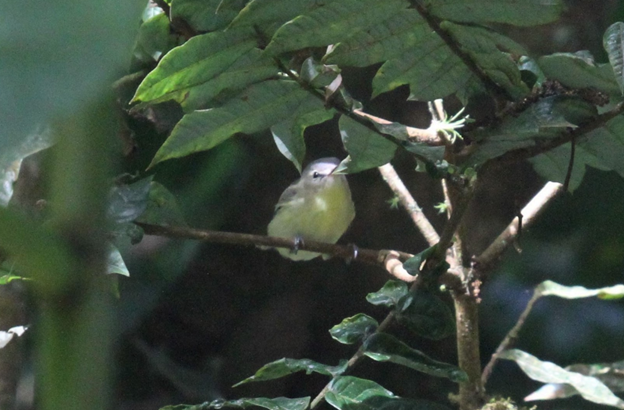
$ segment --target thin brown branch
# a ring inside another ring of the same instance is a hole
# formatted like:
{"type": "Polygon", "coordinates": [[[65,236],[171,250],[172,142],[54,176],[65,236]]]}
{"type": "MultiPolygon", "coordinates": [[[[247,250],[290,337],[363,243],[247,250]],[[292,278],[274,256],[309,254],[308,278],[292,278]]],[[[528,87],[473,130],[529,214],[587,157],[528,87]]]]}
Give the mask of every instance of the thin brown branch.
{"type": "Polygon", "coordinates": [[[509,349],[517,339],[520,331],[524,324],[535,302],[539,299],[541,295],[539,292],[535,291],[532,297],[527,304],[525,309],[512,329],[511,329],[498,347],[488,363],[485,367],[481,377],[482,383],[484,385],[486,384],[496,362],[503,351],[509,349]]]}
{"type": "MultiPolygon", "coordinates": [[[[479,270],[487,269],[493,262],[497,260],[508,247],[513,243],[519,233],[519,219],[517,216],[507,227],[488,247],[482,254],[475,258],[475,268],[479,270]]],[[[544,210],[549,203],[559,194],[563,191],[563,184],[552,182],[547,182],[544,186],[529,202],[521,211],[522,219],[522,225],[524,228],[529,227],[544,210]]]]}
{"type": "Polygon", "coordinates": [[[389,163],[378,168],[384,180],[399,199],[399,201],[423,236],[431,246],[439,242],[440,238],[438,234],[418,205],[416,201],[407,189],[403,182],[396,172],[392,165],[389,163]]]}

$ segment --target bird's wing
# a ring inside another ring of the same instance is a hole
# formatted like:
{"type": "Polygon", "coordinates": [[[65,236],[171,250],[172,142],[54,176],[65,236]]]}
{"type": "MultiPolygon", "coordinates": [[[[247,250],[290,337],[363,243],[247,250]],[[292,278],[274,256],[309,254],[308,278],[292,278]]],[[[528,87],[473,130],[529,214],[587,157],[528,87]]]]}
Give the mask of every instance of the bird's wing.
{"type": "Polygon", "coordinates": [[[275,212],[277,212],[284,206],[292,202],[297,195],[301,185],[297,183],[290,186],[283,192],[278,201],[275,207],[275,212]]]}

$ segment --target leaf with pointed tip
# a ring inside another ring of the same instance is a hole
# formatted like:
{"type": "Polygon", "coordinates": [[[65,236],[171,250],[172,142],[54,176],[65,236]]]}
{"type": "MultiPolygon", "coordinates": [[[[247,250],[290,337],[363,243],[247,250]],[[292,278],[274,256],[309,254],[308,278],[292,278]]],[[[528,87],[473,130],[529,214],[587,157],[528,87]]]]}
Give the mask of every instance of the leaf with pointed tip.
{"type": "Polygon", "coordinates": [[[181,19],[190,25],[195,31],[206,32],[210,32],[224,29],[233,19],[246,4],[248,0],[173,0],[171,3],[171,20],[181,19]]]}
{"type": "Polygon", "coordinates": [[[365,340],[363,347],[365,355],[376,361],[386,361],[405,366],[424,373],[437,377],[442,377],[447,378],[457,383],[467,381],[468,378],[466,373],[456,366],[434,360],[423,353],[417,350],[411,348],[393,336],[385,333],[376,333],[365,340]]]}
{"type": "Polygon", "coordinates": [[[610,63],[613,69],[617,83],[619,84],[622,95],[624,95],[624,23],[620,22],[616,22],[609,27],[605,32],[603,39],[603,45],[608,55],[610,63]]]}
{"type": "Polygon", "coordinates": [[[265,130],[274,125],[291,118],[301,116],[309,112],[319,110],[324,108],[323,102],[311,96],[296,83],[291,81],[274,80],[255,84],[220,107],[212,109],[198,111],[185,115],[175,127],[170,136],[159,150],[154,158],[150,167],[164,160],[182,157],[200,151],[211,149],[237,133],[245,133],[249,134],[265,130]]]}
{"type": "Polygon", "coordinates": [[[428,291],[419,289],[415,291],[411,292],[400,299],[396,307],[398,312],[397,317],[398,322],[402,324],[419,335],[426,338],[434,340],[439,340],[449,336],[455,332],[455,323],[452,311],[439,297],[428,291]]]}
{"type": "Polygon", "coordinates": [[[425,0],[425,6],[429,12],[439,18],[466,23],[500,23],[518,26],[531,26],[545,24],[557,20],[564,8],[562,0],[526,0],[522,1],[510,0],[485,1],[479,0],[425,0]]]}
{"type": "Polygon", "coordinates": [[[340,410],[354,410],[358,409],[363,410],[375,410],[379,408],[381,404],[385,402],[385,399],[393,399],[398,398],[394,394],[380,385],[370,380],[349,376],[340,376],[332,381],[324,399],[332,406],[340,410]]]}
{"type": "Polygon", "coordinates": [[[568,371],[551,362],[544,362],[533,356],[523,351],[515,349],[502,351],[498,358],[512,360],[516,362],[528,377],[534,380],[546,383],[563,383],[571,385],[577,390],[582,397],[589,401],[624,409],[624,401],[618,398],[611,390],[595,377],[586,376],[579,373],[568,371]]]}
{"type": "Polygon", "coordinates": [[[135,94],[133,101],[152,103],[175,99],[187,112],[201,107],[220,93],[226,90],[240,90],[247,86],[275,75],[278,71],[272,60],[265,58],[257,46],[253,31],[248,28],[210,33],[193,37],[183,45],[173,49],[161,60],[156,68],[142,81],[135,94]]]}
{"type": "Polygon", "coordinates": [[[394,156],[397,146],[380,135],[348,117],[344,115],[340,117],[339,124],[340,132],[344,147],[350,155],[340,163],[337,169],[342,172],[353,173],[380,166],[389,162],[394,156]]]}
{"type": "Polygon", "coordinates": [[[370,293],[366,296],[366,300],[373,305],[379,305],[387,307],[394,307],[402,297],[408,293],[408,288],[405,282],[397,280],[388,280],[379,291],[370,293]]]}
{"type": "Polygon", "coordinates": [[[122,256],[119,251],[114,245],[110,244],[109,247],[109,252],[107,260],[107,268],[106,273],[111,274],[118,274],[124,276],[129,277],[130,275],[129,271],[123,260],[122,256]]]}
{"type": "Polygon", "coordinates": [[[246,383],[253,382],[271,380],[287,376],[300,371],[305,371],[308,375],[313,372],[328,376],[335,377],[343,373],[346,369],[346,361],[337,366],[331,366],[322,364],[309,359],[297,359],[283,358],[267,364],[266,364],[253,375],[235,384],[233,387],[236,387],[246,383]]]}
{"type": "Polygon", "coordinates": [[[343,344],[352,344],[360,341],[365,337],[373,332],[378,326],[378,322],[373,318],[367,315],[361,313],[345,319],[339,324],[332,327],[329,331],[332,337],[333,338],[343,344]]]}
{"type": "Polygon", "coordinates": [[[410,258],[404,262],[403,266],[411,275],[415,276],[420,273],[420,268],[424,261],[432,255],[436,248],[436,244],[422,251],[410,258]]]}
{"type": "Polygon", "coordinates": [[[322,3],[317,3],[315,7],[296,17],[279,28],[273,36],[265,51],[269,55],[274,56],[286,52],[312,47],[319,47],[329,45],[342,40],[363,30],[376,25],[378,21],[395,14],[399,10],[407,10],[409,3],[403,0],[387,0],[383,2],[376,0],[329,0],[322,3]]]}
{"type": "Polygon", "coordinates": [[[596,65],[591,57],[584,53],[557,53],[547,56],[543,56],[538,59],[538,64],[541,69],[548,78],[556,80],[569,87],[576,88],[587,88],[591,87],[609,94],[618,94],[621,92],[614,75],[613,70],[609,64],[596,65]]]}

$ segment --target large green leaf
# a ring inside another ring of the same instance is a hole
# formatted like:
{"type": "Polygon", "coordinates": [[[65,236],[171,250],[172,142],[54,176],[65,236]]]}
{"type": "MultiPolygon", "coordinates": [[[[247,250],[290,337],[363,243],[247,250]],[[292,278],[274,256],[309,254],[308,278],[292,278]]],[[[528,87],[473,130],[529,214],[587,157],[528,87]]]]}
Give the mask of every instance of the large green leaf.
{"type": "Polygon", "coordinates": [[[332,381],[326,394],[325,399],[329,404],[340,410],[360,409],[361,410],[375,410],[388,399],[393,399],[397,398],[393,393],[373,381],[350,376],[341,376],[332,381]]]}
{"type": "Polygon", "coordinates": [[[529,354],[520,350],[514,349],[503,351],[499,357],[501,358],[515,361],[527,375],[534,380],[546,383],[563,383],[571,385],[587,400],[597,403],[624,409],[624,401],[618,398],[611,390],[595,377],[586,376],[579,373],[569,371],[562,368],[551,362],[544,362],[529,354]]]}
{"type": "Polygon", "coordinates": [[[137,59],[147,63],[153,64],[154,61],[158,61],[162,55],[166,54],[170,50],[177,45],[177,40],[176,36],[171,34],[170,22],[168,17],[163,12],[152,17],[141,25],[137,36],[133,54],[137,59]]]}
{"type": "Polygon", "coordinates": [[[343,115],[339,121],[339,126],[342,140],[345,148],[349,155],[339,166],[337,170],[353,173],[383,165],[389,162],[394,156],[397,146],[392,142],[347,116],[343,115]]]}
{"type": "Polygon", "coordinates": [[[425,7],[438,18],[467,23],[501,23],[519,26],[530,26],[548,23],[556,20],[565,7],[561,0],[493,0],[489,1],[475,0],[425,0],[425,7]]]}
{"type": "Polygon", "coordinates": [[[303,49],[309,47],[319,47],[339,42],[360,31],[376,25],[380,21],[400,10],[406,10],[409,4],[406,0],[388,0],[381,2],[377,0],[329,0],[322,3],[317,3],[315,7],[300,15],[278,29],[265,51],[270,55],[274,56],[285,52],[303,49]]]}
{"type": "Polygon", "coordinates": [[[397,320],[420,336],[434,340],[438,340],[449,336],[455,332],[455,323],[452,311],[439,297],[428,291],[418,289],[402,297],[397,305],[397,320]]]}
{"type": "Polygon", "coordinates": [[[248,0],[172,0],[171,5],[171,19],[182,19],[192,27],[195,31],[213,31],[220,30],[226,27],[245,5],[248,0]]]}
{"type": "Polygon", "coordinates": [[[366,339],[363,345],[365,355],[377,361],[386,361],[405,366],[424,373],[434,376],[447,378],[457,383],[468,380],[466,373],[456,366],[434,360],[423,353],[410,347],[393,336],[385,333],[377,333],[366,339]]]}
{"type": "Polygon", "coordinates": [[[608,56],[615,75],[616,80],[624,96],[624,23],[620,22],[616,22],[606,30],[603,39],[603,44],[608,56]]]}
{"type": "Polygon", "coordinates": [[[301,371],[305,371],[307,375],[313,372],[328,376],[334,377],[342,373],[346,370],[346,362],[336,366],[331,366],[322,364],[309,359],[297,359],[283,358],[265,365],[257,371],[254,375],[249,377],[234,385],[234,387],[250,382],[265,381],[280,378],[301,371]]]}
{"type": "Polygon", "coordinates": [[[488,77],[501,87],[514,99],[519,99],[530,91],[522,81],[520,72],[516,63],[510,56],[502,51],[526,56],[526,50],[509,38],[485,28],[461,25],[448,22],[444,22],[440,25],[444,30],[448,31],[460,46],[483,71],[488,77]]]}
{"type": "Polygon", "coordinates": [[[252,30],[246,28],[221,32],[216,32],[193,37],[183,45],[172,50],[163,58],[155,69],[145,78],[136,91],[133,101],[158,102],[172,99],[177,101],[188,111],[201,107],[224,90],[239,90],[251,84],[275,75],[278,71],[272,61],[263,57],[262,52],[256,47],[257,43],[252,30]]]}
{"type": "Polygon", "coordinates": [[[312,111],[316,111],[323,108],[323,102],[313,97],[295,82],[278,80],[263,82],[252,86],[220,107],[212,109],[198,111],[185,115],[182,120],[178,123],[167,140],[157,153],[153,160],[152,165],[167,159],[176,158],[212,148],[237,133],[252,133],[264,130],[287,119],[300,116],[312,111]]]}
{"type": "Polygon", "coordinates": [[[620,89],[614,75],[613,70],[609,64],[596,65],[592,57],[585,52],[577,53],[558,53],[538,58],[538,64],[541,69],[548,78],[556,80],[569,87],[576,88],[586,88],[591,87],[609,94],[620,94],[620,89]]]}
{"type": "Polygon", "coordinates": [[[350,344],[357,343],[370,334],[372,334],[378,326],[378,322],[373,318],[367,315],[361,313],[354,316],[346,318],[339,324],[332,327],[329,331],[332,337],[333,338],[343,344],[350,344]]]}
{"type": "Polygon", "coordinates": [[[266,40],[270,39],[278,28],[285,23],[310,10],[317,6],[318,0],[300,0],[296,1],[288,0],[273,0],[269,1],[263,0],[251,0],[231,23],[230,28],[241,27],[253,27],[263,37],[262,40],[266,40]]]}

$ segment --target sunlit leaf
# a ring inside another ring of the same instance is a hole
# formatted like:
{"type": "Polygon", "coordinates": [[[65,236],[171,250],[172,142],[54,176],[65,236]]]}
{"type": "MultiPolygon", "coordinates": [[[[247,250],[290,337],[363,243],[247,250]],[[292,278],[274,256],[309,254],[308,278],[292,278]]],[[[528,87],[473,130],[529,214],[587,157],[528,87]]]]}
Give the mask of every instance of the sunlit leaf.
{"type": "Polygon", "coordinates": [[[400,299],[408,293],[408,288],[405,282],[397,280],[388,280],[379,291],[370,293],[366,296],[366,300],[373,305],[379,305],[388,307],[392,307],[396,305],[400,299]]]}
{"type": "Polygon", "coordinates": [[[498,0],[485,2],[480,0],[425,0],[425,6],[431,13],[440,18],[467,23],[501,23],[519,26],[529,26],[545,24],[556,20],[564,9],[564,3],[560,0],[526,0],[522,1],[508,0],[498,0]]]}
{"type": "Polygon", "coordinates": [[[263,57],[262,53],[257,47],[257,42],[251,29],[237,29],[224,32],[215,32],[193,37],[183,45],[172,50],[160,61],[158,65],[143,81],[137,90],[133,101],[158,102],[172,99],[177,101],[188,111],[201,107],[224,90],[240,90],[249,85],[275,75],[277,71],[274,62],[263,57]]]}
{"type": "Polygon", "coordinates": [[[346,362],[336,366],[331,366],[322,364],[309,359],[297,359],[283,358],[265,365],[257,371],[254,375],[249,377],[234,385],[234,387],[250,382],[265,381],[280,378],[300,371],[304,371],[308,374],[315,373],[334,377],[342,373],[346,370],[346,362]]]}
{"type": "Polygon", "coordinates": [[[352,344],[361,341],[366,336],[374,332],[378,325],[378,322],[373,318],[367,315],[361,313],[345,319],[339,324],[332,327],[329,331],[333,338],[343,344],[352,344]]]}
{"type": "Polygon", "coordinates": [[[624,23],[620,22],[616,22],[609,27],[605,32],[603,39],[603,45],[608,55],[616,80],[620,87],[623,95],[624,93],[624,23]]]}
{"type": "Polygon", "coordinates": [[[185,115],[182,120],[178,123],[167,140],[157,153],[152,162],[152,166],[157,163],[168,159],[181,157],[192,153],[210,149],[221,143],[236,133],[252,133],[265,130],[274,125],[291,118],[301,116],[309,112],[316,111],[324,107],[323,102],[309,94],[296,83],[291,81],[267,81],[252,86],[220,107],[212,109],[198,111],[185,115]]]}
{"type": "Polygon", "coordinates": [[[529,354],[520,350],[512,349],[501,353],[500,358],[515,361],[527,375],[534,380],[546,383],[563,383],[571,385],[577,390],[581,396],[587,400],[597,403],[624,409],[624,401],[620,399],[606,386],[595,377],[585,376],[579,373],[568,371],[550,362],[544,362],[529,354]]]}
{"type": "Polygon", "coordinates": [[[373,381],[350,376],[340,376],[332,381],[324,399],[332,406],[340,410],[347,410],[356,407],[361,410],[375,410],[379,408],[382,403],[386,403],[384,399],[393,399],[397,398],[393,393],[373,381]]]}
{"type": "Polygon", "coordinates": [[[377,361],[387,361],[414,369],[421,372],[434,376],[447,378],[457,383],[468,380],[467,374],[456,366],[434,360],[423,353],[410,347],[393,336],[385,333],[377,333],[366,339],[363,345],[365,355],[377,361]]]}
{"type": "Polygon", "coordinates": [[[542,296],[557,296],[562,298],[571,299],[593,297],[597,297],[603,299],[619,299],[624,297],[624,284],[620,284],[608,287],[596,289],[588,289],[581,286],[564,286],[552,281],[548,280],[541,283],[536,287],[536,291],[542,296]]]}

